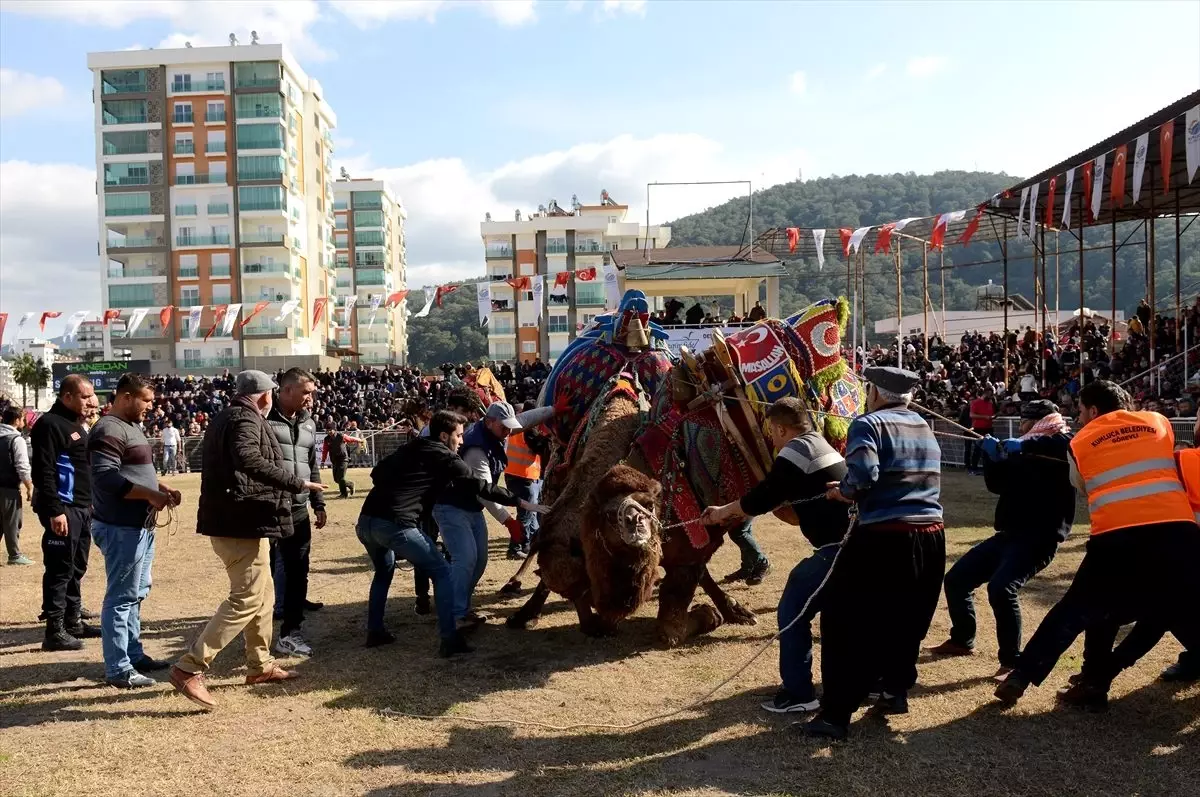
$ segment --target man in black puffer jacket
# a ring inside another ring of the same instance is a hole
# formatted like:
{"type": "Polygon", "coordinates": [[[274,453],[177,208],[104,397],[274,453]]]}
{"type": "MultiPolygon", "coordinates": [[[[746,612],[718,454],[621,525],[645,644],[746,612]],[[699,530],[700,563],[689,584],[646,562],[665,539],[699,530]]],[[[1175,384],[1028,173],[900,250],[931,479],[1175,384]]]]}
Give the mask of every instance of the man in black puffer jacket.
{"type": "Polygon", "coordinates": [[[248,685],[291,679],[295,674],[278,667],[271,654],[272,621],[271,580],[268,540],[286,537],[292,533],[293,495],[306,491],[321,491],[325,488],[283,468],[283,454],[265,417],[273,405],[272,391],[278,386],[262,371],[247,370],[236,376],[236,399],[211,422],[204,438],[197,532],[210,537],[212,547],[225,566],[230,582],[230,593],[188,651],[170,671],[171,682],[186,698],[208,710],[216,706],[204,683],[204,674],[218,653],[244,631],[248,685]]]}
{"type": "Polygon", "coordinates": [[[989,602],[995,615],[1001,676],[1015,668],[1021,649],[1021,616],[1018,593],[1025,583],[1050,564],[1060,543],[1066,540],[1075,517],[1076,493],[1070,482],[1068,461],[1071,433],[1052,401],[1034,400],[1023,406],[1020,442],[985,437],[980,446],[986,455],[984,473],[987,489],[999,496],[995,512],[996,534],[972,548],[945,574],[944,586],[952,627],[950,639],[929,651],[940,656],[972,655],[976,628],[972,591],[987,582],[989,602]]]}

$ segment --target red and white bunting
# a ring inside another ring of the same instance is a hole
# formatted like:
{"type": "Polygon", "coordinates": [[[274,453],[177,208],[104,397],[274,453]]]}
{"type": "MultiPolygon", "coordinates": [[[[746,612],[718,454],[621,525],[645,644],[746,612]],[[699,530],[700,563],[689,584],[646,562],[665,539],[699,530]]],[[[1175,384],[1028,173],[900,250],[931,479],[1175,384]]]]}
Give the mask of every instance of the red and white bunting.
{"type": "Polygon", "coordinates": [[[849,242],[849,248],[852,253],[857,253],[861,245],[862,241],[871,228],[869,225],[855,229],[851,235],[849,242]]]}
{"type": "Polygon", "coordinates": [[[1040,183],[1035,183],[1030,188],[1030,194],[1028,224],[1028,236],[1031,241],[1034,239],[1037,215],[1036,213],[1040,188],[1040,183]]]}
{"type": "Polygon", "coordinates": [[[1075,174],[1075,168],[1071,168],[1066,172],[1066,176],[1064,196],[1064,207],[1062,217],[1062,229],[1070,229],[1070,218],[1072,194],[1075,174]]]}
{"type": "Polygon", "coordinates": [[[826,231],[823,229],[814,229],[813,234],[814,244],[816,249],[818,262],[819,271],[823,270],[824,260],[824,253],[823,249],[826,231]]]}
{"type": "Polygon", "coordinates": [[[1162,187],[1164,195],[1168,194],[1170,189],[1170,177],[1174,143],[1174,134],[1175,120],[1171,119],[1159,127],[1159,150],[1162,174],[1162,187]]]}
{"type": "Polygon", "coordinates": [[[1024,222],[1030,189],[1028,186],[1022,189],[1021,194],[1019,209],[1017,220],[1017,234],[1018,238],[1024,236],[1024,222]]]}
{"type": "Polygon", "coordinates": [[[1197,171],[1200,167],[1200,104],[1186,112],[1184,125],[1186,166],[1188,181],[1189,185],[1195,178],[1197,171]]]}
{"type": "Polygon", "coordinates": [[[1113,210],[1124,205],[1125,181],[1128,157],[1128,145],[1122,144],[1114,150],[1113,168],[1110,177],[1110,203],[1113,210]]]}
{"type": "Polygon", "coordinates": [[[1092,162],[1091,203],[1090,216],[1093,221],[1099,218],[1102,201],[1104,178],[1107,154],[1102,154],[1092,162]]]}
{"type": "Polygon", "coordinates": [[[1134,151],[1133,178],[1131,193],[1133,203],[1138,203],[1141,191],[1148,151],[1149,137],[1149,132],[1145,132],[1136,139],[1134,151]]]}

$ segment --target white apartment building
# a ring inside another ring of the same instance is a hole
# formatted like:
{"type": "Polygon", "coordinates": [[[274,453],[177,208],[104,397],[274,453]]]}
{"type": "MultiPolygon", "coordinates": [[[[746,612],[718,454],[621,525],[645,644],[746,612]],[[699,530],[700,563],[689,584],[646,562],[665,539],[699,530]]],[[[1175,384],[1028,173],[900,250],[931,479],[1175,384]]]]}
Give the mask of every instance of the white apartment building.
{"type": "Polygon", "coordinates": [[[383,181],[364,179],[338,179],[334,185],[334,235],[336,279],[332,317],[334,341],[339,351],[354,352],[351,359],[363,365],[407,364],[407,335],[404,303],[393,309],[385,306],[390,295],[406,289],[406,248],[404,226],[406,213],[400,200],[394,196],[383,181]]]}
{"type": "Polygon", "coordinates": [[[489,358],[500,361],[553,361],[582,328],[605,309],[603,267],[611,261],[611,250],[665,247],[670,242],[670,227],[641,225],[635,221],[627,221],[628,206],[617,203],[602,190],[599,204],[583,205],[573,196],[570,210],[563,210],[554,199],[526,219],[517,211],[511,221],[493,221],[490,213],[480,227],[485,249],[486,276],[490,281],[492,312],[488,324],[489,358]],[[532,291],[516,291],[506,280],[543,274],[545,304],[539,324],[532,291]],[[565,286],[556,286],[557,274],[569,272],[565,286]],[[595,279],[580,280],[579,273],[595,269],[595,279]]]}
{"type": "Polygon", "coordinates": [[[134,359],[148,359],[161,371],[235,368],[249,358],[287,358],[296,365],[325,354],[329,338],[328,312],[314,325],[314,301],[331,295],[334,278],[332,136],[337,121],[318,83],[307,75],[281,45],[251,45],[89,53],[88,66],[93,73],[101,278],[103,308],[122,309],[124,321],[137,307],[150,310],[130,339],[114,339],[111,327],[104,348],[130,348],[134,359]],[[250,323],[227,334],[220,324],[205,342],[221,305],[241,304],[242,319],[263,302],[268,303],[250,323]],[[165,329],[160,322],[160,310],[167,305],[176,308],[165,329]],[[203,308],[194,330],[190,316],[196,307],[203,308]],[[279,321],[283,307],[295,305],[296,310],[279,321]]]}

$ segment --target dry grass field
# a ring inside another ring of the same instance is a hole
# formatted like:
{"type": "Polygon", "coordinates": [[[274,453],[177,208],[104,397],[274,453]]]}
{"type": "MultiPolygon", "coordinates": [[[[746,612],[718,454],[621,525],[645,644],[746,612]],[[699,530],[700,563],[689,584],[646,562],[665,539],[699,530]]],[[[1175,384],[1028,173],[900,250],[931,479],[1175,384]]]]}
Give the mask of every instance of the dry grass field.
{"type": "MultiPolygon", "coordinates": [[[[456,716],[624,723],[684,705],[731,672],[777,630],[773,611],[791,565],[809,551],[800,534],[770,518],[755,527],[775,566],[764,585],[732,591],[761,616],[757,627],[728,627],[676,651],[657,650],[653,642],[653,606],[631,620],[616,639],[592,640],[578,633],[570,606],[553,598],[541,626],[525,633],[489,625],[475,634],[476,654],[447,662],[436,658],[433,621],[414,614],[410,574],[398,572],[387,612],[397,645],[368,651],[362,647],[369,566],[352,530],[364,491],[355,499],[330,501],[330,527],[315,534],[310,598],[327,604],[305,624],[317,656],[294,663],[302,679],[269,687],[243,687],[240,641],[220,656],[211,675],[220,710],[205,715],[165,685],[132,693],[104,686],[99,639],[78,653],[42,654],[39,612],[41,567],[0,567],[0,795],[470,795],[902,795],[1200,795],[1200,686],[1173,688],[1154,679],[1179,651],[1170,638],[1115,684],[1110,712],[1096,716],[1054,708],[1053,693],[1078,666],[1078,642],[1047,684],[1007,712],[992,701],[995,644],[991,616],[981,592],[980,650],[974,658],[922,663],[909,715],[885,720],[859,715],[847,743],[832,745],[801,739],[757,706],[777,685],[776,656],[772,649],[735,681],[698,709],[628,732],[557,732],[455,721],[456,716]],[[435,722],[386,717],[383,709],[448,717],[435,722]]],[[[219,604],[228,585],[208,542],[192,533],[198,478],[178,477],[186,502],[178,527],[160,532],[152,593],[142,608],[147,653],[174,659],[219,604]]],[[[943,483],[952,559],[989,533],[993,502],[978,479],[950,473],[943,483]]],[[[1081,527],[1053,563],[1025,592],[1026,636],[1069,582],[1083,552],[1081,527]]],[[[492,562],[480,587],[480,604],[503,618],[521,604],[495,592],[516,566],[504,560],[501,529],[492,527],[492,562]]],[[[103,558],[93,549],[92,569],[84,583],[85,604],[98,611],[103,595],[103,558]]],[[[736,567],[736,550],[726,544],[712,563],[718,577],[736,567]]],[[[40,561],[38,524],[27,516],[24,547],[40,561]]],[[[926,644],[944,639],[949,623],[941,607],[926,644]]]]}

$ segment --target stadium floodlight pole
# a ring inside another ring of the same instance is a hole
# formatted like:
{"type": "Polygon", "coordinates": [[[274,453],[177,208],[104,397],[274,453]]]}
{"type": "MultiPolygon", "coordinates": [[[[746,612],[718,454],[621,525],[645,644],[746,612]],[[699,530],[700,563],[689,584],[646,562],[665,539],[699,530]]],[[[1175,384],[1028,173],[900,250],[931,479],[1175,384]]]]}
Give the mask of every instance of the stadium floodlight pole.
{"type": "Polygon", "coordinates": [[[711,185],[747,185],[749,206],[747,225],[743,233],[743,239],[740,245],[744,245],[748,234],[752,251],[753,247],[753,195],[752,180],[728,180],[726,181],[690,181],[668,182],[653,182],[647,183],[646,196],[646,227],[647,235],[643,244],[644,256],[648,256],[650,221],[650,187],[655,186],[688,186],[711,185]]]}

